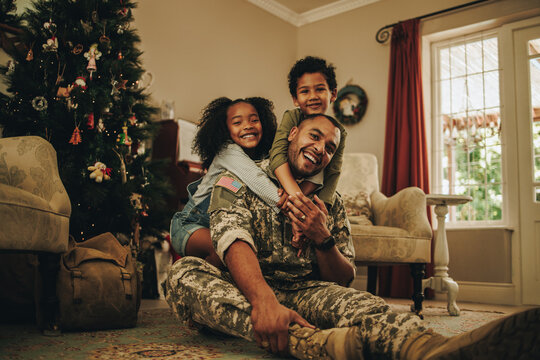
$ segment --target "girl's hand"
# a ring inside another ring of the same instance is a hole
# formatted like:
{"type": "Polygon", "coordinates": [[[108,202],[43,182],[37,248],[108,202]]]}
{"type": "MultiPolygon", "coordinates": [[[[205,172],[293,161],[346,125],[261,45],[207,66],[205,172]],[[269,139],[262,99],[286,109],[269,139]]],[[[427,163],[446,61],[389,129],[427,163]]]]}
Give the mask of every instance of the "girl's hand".
{"type": "Polygon", "coordinates": [[[292,235],[293,233],[292,242],[292,246],[295,248],[299,249],[302,247],[303,243],[303,233],[300,227],[294,223],[291,223],[292,227],[292,235]]]}
{"type": "Polygon", "coordinates": [[[286,191],[283,190],[285,189],[279,188],[278,191],[278,195],[280,198],[281,199],[277,202],[276,206],[283,211],[288,208],[287,207],[286,203],[287,201],[289,196],[286,191]]]}

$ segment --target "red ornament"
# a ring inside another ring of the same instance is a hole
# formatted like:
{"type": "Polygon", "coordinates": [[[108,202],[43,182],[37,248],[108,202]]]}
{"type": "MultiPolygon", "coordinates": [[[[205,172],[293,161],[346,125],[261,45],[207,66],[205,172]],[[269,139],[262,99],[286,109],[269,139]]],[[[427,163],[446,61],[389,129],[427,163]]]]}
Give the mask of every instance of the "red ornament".
{"type": "Polygon", "coordinates": [[[89,130],[90,129],[94,129],[94,115],[95,114],[92,113],[88,114],[87,125],[89,130]]]}
{"type": "Polygon", "coordinates": [[[70,144],[76,145],[82,142],[82,140],[79,128],[76,126],[69,141],[70,144]]]}

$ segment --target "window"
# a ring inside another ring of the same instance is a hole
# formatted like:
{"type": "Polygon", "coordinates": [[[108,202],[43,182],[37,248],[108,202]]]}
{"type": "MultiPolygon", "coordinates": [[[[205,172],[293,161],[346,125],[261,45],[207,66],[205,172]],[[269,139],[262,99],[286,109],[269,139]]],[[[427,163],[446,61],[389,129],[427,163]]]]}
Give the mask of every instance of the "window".
{"type": "Polygon", "coordinates": [[[433,121],[435,134],[433,163],[435,171],[433,179],[433,192],[446,194],[469,195],[473,198],[472,202],[456,207],[449,207],[449,222],[478,224],[482,222],[501,222],[503,218],[503,178],[501,152],[502,153],[499,80],[500,73],[498,47],[498,37],[496,32],[484,32],[441,42],[432,45],[433,75],[432,97],[434,101],[433,121]]]}

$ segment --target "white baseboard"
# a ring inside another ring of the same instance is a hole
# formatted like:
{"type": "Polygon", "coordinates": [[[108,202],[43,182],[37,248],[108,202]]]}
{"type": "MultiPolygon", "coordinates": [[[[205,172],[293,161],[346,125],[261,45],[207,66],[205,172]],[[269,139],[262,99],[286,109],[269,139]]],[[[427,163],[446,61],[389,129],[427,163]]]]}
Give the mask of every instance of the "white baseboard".
{"type": "MultiPolygon", "coordinates": [[[[510,283],[496,283],[478,282],[458,281],[459,289],[457,297],[457,303],[462,301],[503,305],[521,305],[517,297],[515,285],[510,283]]],[[[436,292],[435,299],[445,301],[447,298],[446,293],[436,292]]]]}

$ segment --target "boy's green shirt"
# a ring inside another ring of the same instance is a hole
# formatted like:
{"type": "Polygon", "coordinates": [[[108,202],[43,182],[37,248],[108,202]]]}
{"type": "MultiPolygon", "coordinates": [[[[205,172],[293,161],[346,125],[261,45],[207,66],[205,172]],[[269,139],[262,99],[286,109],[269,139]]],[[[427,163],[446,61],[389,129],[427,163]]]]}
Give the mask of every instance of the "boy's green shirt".
{"type": "MultiPolygon", "coordinates": [[[[287,155],[289,142],[288,137],[291,129],[299,124],[302,114],[300,109],[286,110],[277,131],[270,152],[270,170],[273,174],[277,168],[288,161],[287,155]]],[[[343,125],[338,122],[338,126],[341,133],[341,137],[339,145],[333,157],[328,165],[324,170],[324,184],[318,195],[321,200],[332,205],[334,201],[334,196],[341,172],[345,143],[345,139],[347,134],[343,125]]]]}

